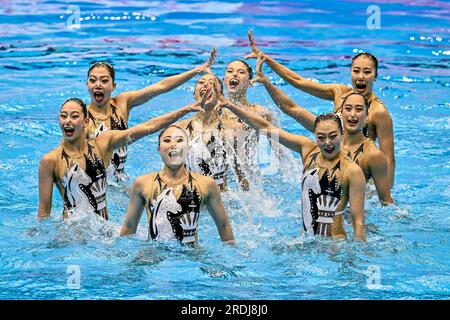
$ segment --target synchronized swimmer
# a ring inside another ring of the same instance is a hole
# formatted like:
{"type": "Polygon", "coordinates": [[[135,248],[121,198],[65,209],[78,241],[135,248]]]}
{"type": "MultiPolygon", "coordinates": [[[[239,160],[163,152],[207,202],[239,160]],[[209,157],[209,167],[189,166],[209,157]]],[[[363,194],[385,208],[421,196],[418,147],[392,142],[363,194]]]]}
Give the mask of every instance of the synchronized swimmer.
{"type": "Polygon", "coordinates": [[[242,60],[234,60],[228,63],[222,81],[210,71],[216,55],[216,48],[212,52],[207,62],[189,71],[169,77],[140,90],[124,92],[112,98],[116,86],[114,68],[106,62],[96,62],[89,67],[86,85],[92,100],[88,106],[79,98],[70,98],[61,105],[58,122],[62,133],[61,145],[42,157],[39,167],[39,218],[49,217],[51,212],[53,187],[57,187],[64,205],[63,219],[75,218],[93,214],[100,219],[108,220],[107,195],[107,172],[110,164],[116,180],[125,181],[124,165],[128,154],[127,146],[137,140],[161,130],[158,139],[158,151],[164,165],[162,170],[138,177],[131,187],[128,208],[120,233],[122,237],[135,233],[145,207],[147,213],[148,239],[160,241],[178,241],[184,244],[195,244],[198,240],[198,226],[201,208],[206,207],[216,225],[221,241],[232,244],[236,243],[220,193],[227,191],[227,176],[233,171],[237,179],[239,189],[246,192],[252,188],[248,175],[254,174],[251,163],[257,152],[258,135],[263,132],[269,138],[300,154],[303,165],[303,173],[301,182],[303,231],[308,236],[317,235],[334,238],[347,238],[342,215],[348,204],[356,241],[365,241],[364,210],[366,183],[373,178],[380,202],[384,205],[393,203],[390,190],[394,180],[394,149],[392,120],[385,106],[373,93],[373,84],[377,77],[378,60],[370,53],[361,53],[352,58],[351,75],[353,89],[339,84],[326,85],[307,80],[275,61],[257,47],[250,31],[249,40],[253,52],[245,58],[257,58],[256,76],[248,63],[242,60]],[[195,103],[129,128],[128,123],[131,109],[175,88],[201,73],[194,90],[195,103]],[[320,98],[334,101],[334,112],[316,116],[297,104],[270,82],[261,69],[264,63],[293,86],[320,98]],[[247,101],[247,91],[256,82],[261,83],[279,108],[314,134],[315,141],[303,136],[292,134],[276,126],[276,119],[268,109],[247,101]],[[190,119],[180,119],[191,112],[196,112],[190,119]],[[378,138],[380,149],[374,143],[378,138]]]}

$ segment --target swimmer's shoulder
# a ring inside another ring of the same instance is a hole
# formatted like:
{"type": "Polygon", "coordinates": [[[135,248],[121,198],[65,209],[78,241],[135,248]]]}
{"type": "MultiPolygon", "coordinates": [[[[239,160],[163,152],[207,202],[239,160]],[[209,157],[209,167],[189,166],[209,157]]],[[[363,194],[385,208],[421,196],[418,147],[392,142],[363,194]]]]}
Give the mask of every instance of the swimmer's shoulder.
{"type": "Polygon", "coordinates": [[[157,172],[154,172],[139,176],[134,180],[134,181],[131,188],[135,192],[139,192],[142,194],[146,193],[147,191],[152,189],[156,179],[156,177],[158,174],[157,172]]]}
{"type": "Polygon", "coordinates": [[[367,147],[366,158],[366,162],[371,165],[376,164],[382,163],[382,162],[386,161],[386,157],[382,151],[377,147],[373,140],[369,139],[368,138],[366,142],[365,143],[367,147]]]}
{"type": "Polygon", "coordinates": [[[219,188],[218,187],[215,181],[211,177],[202,175],[198,173],[190,172],[191,175],[194,180],[197,184],[199,186],[202,197],[204,197],[208,195],[212,189],[217,188],[219,188]]]}
{"type": "Polygon", "coordinates": [[[373,123],[383,124],[392,123],[392,118],[388,110],[385,106],[383,102],[380,102],[382,101],[378,99],[373,101],[372,102],[369,109],[369,121],[373,123]]]}
{"type": "Polygon", "coordinates": [[[376,96],[374,94],[372,98],[371,98],[369,110],[369,114],[371,113],[375,115],[387,115],[390,117],[389,111],[383,101],[376,96]]]}
{"type": "Polygon", "coordinates": [[[59,146],[48,153],[42,156],[41,160],[40,161],[40,167],[44,168],[45,169],[54,173],[57,165],[58,160],[58,156],[62,147],[60,146],[59,146]]]}
{"type": "Polygon", "coordinates": [[[358,179],[365,182],[365,177],[363,172],[360,166],[353,161],[348,157],[344,155],[342,160],[343,162],[343,176],[345,181],[349,182],[354,179],[358,179]]]}

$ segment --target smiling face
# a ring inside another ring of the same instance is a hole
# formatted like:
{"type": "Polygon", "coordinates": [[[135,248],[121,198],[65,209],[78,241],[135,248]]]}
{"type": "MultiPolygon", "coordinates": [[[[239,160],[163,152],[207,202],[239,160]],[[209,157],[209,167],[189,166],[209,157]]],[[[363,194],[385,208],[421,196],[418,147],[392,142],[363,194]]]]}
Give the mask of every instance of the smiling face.
{"type": "Polygon", "coordinates": [[[107,68],[103,67],[94,67],[89,74],[86,84],[90,95],[93,102],[98,108],[104,105],[110,100],[111,94],[114,90],[116,86],[110,73],[107,68]]]}
{"type": "Polygon", "coordinates": [[[88,118],[83,114],[83,110],[81,106],[77,102],[73,101],[69,101],[63,105],[60,111],[59,120],[59,125],[63,135],[63,140],[70,142],[74,141],[78,139],[83,135],[86,128],[88,124],[88,118]]]}
{"type": "Polygon", "coordinates": [[[315,130],[316,140],[318,146],[324,158],[331,160],[335,158],[340,151],[341,140],[342,136],[339,126],[336,121],[330,120],[323,120],[318,123],[315,130]]]}
{"type": "Polygon", "coordinates": [[[158,151],[165,165],[170,168],[176,169],[185,164],[188,147],[188,138],[186,133],[181,129],[175,126],[171,126],[164,130],[161,135],[159,139],[159,144],[158,151]]]}
{"type": "Polygon", "coordinates": [[[203,95],[207,93],[209,89],[210,91],[211,89],[212,93],[211,97],[207,100],[206,101],[205,105],[208,109],[208,107],[213,107],[217,104],[218,100],[218,97],[214,94],[213,87],[214,82],[217,82],[218,80],[214,75],[210,74],[204,74],[197,82],[194,92],[194,98],[198,101],[202,99],[203,95]]]}
{"type": "Polygon", "coordinates": [[[247,90],[250,85],[250,76],[248,66],[244,63],[240,61],[234,61],[229,63],[225,72],[225,75],[223,79],[224,85],[229,95],[240,95],[245,94],[247,90]]]}
{"type": "Polygon", "coordinates": [[[377,77],[377,73],[375,65],[373,61],[368,57],[363,55],[358,57],[352,62],[351,69],[351,79],[353,88],[355,92],[368,96],[373,90],[373,85],[377,77]]]}
{"type": "Polygon", "coordinates": [[[367,110],[366,103],[364,97],[358,94],[353,94],[347,97],[343,105],[341,113],[344,124],[345,131],[351,134],[355,133],[362,132],[364,127],[367,115],[367,110]]]}

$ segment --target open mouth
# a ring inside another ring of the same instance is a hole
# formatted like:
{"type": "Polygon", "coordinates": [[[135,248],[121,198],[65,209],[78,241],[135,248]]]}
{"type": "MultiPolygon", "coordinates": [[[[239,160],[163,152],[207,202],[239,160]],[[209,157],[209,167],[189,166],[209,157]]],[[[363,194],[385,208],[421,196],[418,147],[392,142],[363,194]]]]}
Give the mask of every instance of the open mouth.
{"type": "Polygon", "coordinates": [[[169,157],[172,158],[177,157],[179,155],[178,151],[170,151],[169,153],[169,157]]]}
{"type": "Polygon", "coordinates": [[[325,147],[324,150],[326,152],[329,154],[332,154],[334,152],[335,148],[333,147],[325,147]]]}
{"type": "Polygon", "coordinates": [[[357,92],[364,92],[366,88],[366,84],[362,83],[356,83],[355,87],[356,87],[357,92]]]}
{"type": "Polygon", "coordinates": [[[200,92],[200,97],[203,97],[205,94],[206,93],[208,92],[208,89],[204,88],[206,89],[202,89],[200,92]]]}
{"type": "Polygon", "coordinates": [[[349,125],[354,126],[358,124],[358,120],[349,120],[347,121],[349,125]]]}
{"type": "Polygon", "coordinates": [[[238,79],[234,78],[229,81],[229,85],[230,89],[236,89],[237,87],[240,83],[240,81],[238,79]]]}
{"type": "Polygon", "coordinates": [[[105,95],[101,92],[94,92],[94,98],[96,102],[101,102],[103,100],[104,96],[105,95]]]}
{"type": "Polygon", "coordinates": [[[70,127],[67,127],[62,130],[64,130],[64,134],[68,137],[72,137],[74,133],[75,129],[70,127]]]}

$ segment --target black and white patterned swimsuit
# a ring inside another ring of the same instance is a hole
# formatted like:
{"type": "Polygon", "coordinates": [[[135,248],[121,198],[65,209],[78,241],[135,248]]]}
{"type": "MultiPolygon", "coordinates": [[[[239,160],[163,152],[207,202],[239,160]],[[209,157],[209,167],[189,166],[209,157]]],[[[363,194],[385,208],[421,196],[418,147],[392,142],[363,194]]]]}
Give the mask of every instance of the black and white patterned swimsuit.
{"type": "Polygon", "coordinates": [[[83,155],[85,160],[86,166],[85,170],[65,152],[63,146],[58,156],[58,161],[64,161],[63,165],[66,169],[61,182],[63,188],[64,212],[67,217],[83,216],[92,213],[96,214],[108,220],[108,214],[106,202],[106,170],[102,158],[94,141],[88,143],[88,149],[87,153],[83,155]]]}
{"type": "MultiPolygon", "coordinates": [[[[90,134],[89,138],[94,139],[103,133],[109,130],[125,130],[129,127],[126,122],[119,112],[117,107],[110,102],[111,111],[112,110],[110,118],[110,129],[104,121],[97,120],[89,111],[88,116],[92,121],[96,130],[90,134]]],[[[115,177],[119,180],[123,180],[125,177],[124,167],[128,153],[127,145],[113,150],[111,158],[111,164],[113,167],[113,172],[115,177]]]]}
{"type": "Polygon", "coordinates": [[[154,191],[152,196],[148,201],[149,229],[149,238],[157,240],[177,240],[184,244],[187,243],[193,243],[197,241],[198,223],[202,201],[198,185],[189,172],[188,182],[182,185],[182,190],[180,195],[177,199],[172,188],[168,188],[161,179],[158,173],[154,180],[158,182],[157,187],[154,191]]]}
{"type": "Polygon", "coordinates": [[[186,127],[186,129],[190,137],[189,149],[186,161],[189,170],[203,175],[212,177],[218,185],[223,184],[224,182],[224,178],[227,173],[229,166],[227,157],[229,152],[227,150],[225,141],[220,132],[224,129],[222,124],[219,120],[217,129],[214,129],[209,140],[206,144],[203,142],[201,134],[195,136],[194,124],[191,120],[186,127]]]}
{"type": "Polygon", "coordinates": [[[336,211],[341,202],[343,191],[341,176],[342,175],[341,160],[340,159],[332,169],[324,169],[316,162],[321,150],[317,147],[306,157],[302,179],[302,209],[303,225],[305,232],[309,235],[317,234],[325,236],[331,236],[331,227],[334,217],[343,213],[343,211],[336,211]]]}

